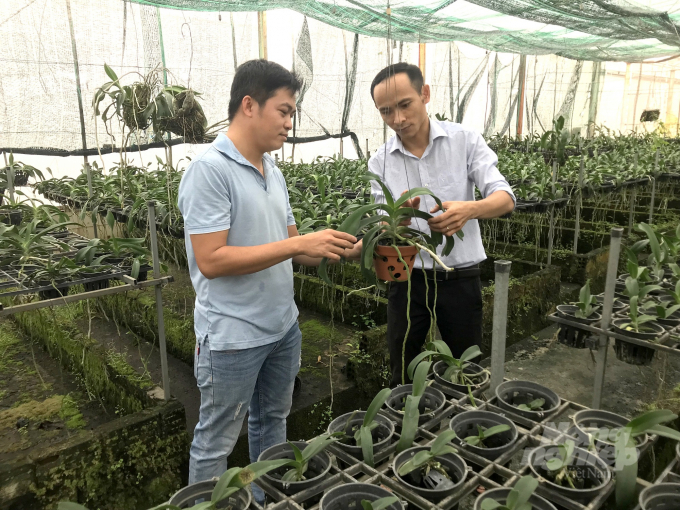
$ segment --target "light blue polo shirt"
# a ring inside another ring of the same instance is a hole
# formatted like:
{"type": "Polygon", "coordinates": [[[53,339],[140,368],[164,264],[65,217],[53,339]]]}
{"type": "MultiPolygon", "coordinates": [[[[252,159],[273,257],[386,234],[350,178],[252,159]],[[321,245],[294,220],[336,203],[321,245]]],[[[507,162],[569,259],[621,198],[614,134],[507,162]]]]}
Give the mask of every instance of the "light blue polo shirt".
{"type": "Polygon", "coordinates": [[[221,133],[206,151],[193,160],[186,170],[179,187],[178,205],[184,219],[185,241],[191,278],[196,294],[194,319],[197,338],[209,337],[211,350],[231,350],[257,347],[280,340],[296,321],[298,313],[294,300],[292,259],[252,274],[220,277],[209,280],[198,269],[189,235],[229,230],[227,246],[255,246],[288,239],[287,227],[295,224],[283,175],[269,155],[265,154],[263,160],[265,177],[242,156],[228,137],[221,133]]]}

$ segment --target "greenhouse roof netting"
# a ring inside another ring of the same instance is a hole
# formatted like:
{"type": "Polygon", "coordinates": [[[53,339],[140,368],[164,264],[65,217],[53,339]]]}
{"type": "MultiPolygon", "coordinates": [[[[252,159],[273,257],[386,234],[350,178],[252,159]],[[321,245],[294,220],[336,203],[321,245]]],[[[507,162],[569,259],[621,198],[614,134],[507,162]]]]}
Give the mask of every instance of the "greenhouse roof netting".
{"type": "Polygon", "coordinates": [[[388,1],[376,0],[129,0],[137,3],[177,9],[204,11],[248,11],[284,8],[294,10],[330,25],[364,35],[411,42],[464,41],[490,50],[538,55],[550,53],[569,58],[597,61],[639,61],[650,58],[672,56],[680,54],[680,2],[673,0],[453,0],[390,1],[388,14],[388,1]]]}

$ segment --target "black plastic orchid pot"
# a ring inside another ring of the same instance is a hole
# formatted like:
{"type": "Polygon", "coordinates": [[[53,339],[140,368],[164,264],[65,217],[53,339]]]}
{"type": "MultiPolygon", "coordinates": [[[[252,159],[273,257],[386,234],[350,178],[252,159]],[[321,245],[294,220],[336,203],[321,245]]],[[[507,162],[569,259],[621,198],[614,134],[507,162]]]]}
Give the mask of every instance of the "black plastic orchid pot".
{"type": "MultiPolygon", "coordinates": [[[[319,506],[320,510],[360,510],[362,507],[362,501],[365,500],[372,502],[383,498],[395,496],[393,493],[377,485],[362,483],[347,483],[332,488],[325,493],[320,502],[319,506]]],[[[396,501],[384,510],[404,510],[404,506],[400,501],[396,501]]]]}
{"type": "Polygon", "coordinates": [[[660,483],[646,488],[642,490],[639,496],[639,503],[641,510],[667,510],[680,508],[680,483],[660,483]]]}
{"type": "Polygon", "coordinates": [[[529,454],[529,466],[534,476],[538,478],[539,484],[548,489],[557,492],[574,501],[582,503],[586,503],[590,501],[603,491],[611,479],[611,473],[604,461],[596,455],[581,448],[574,448],[572,457],[567,464],[571,474],[575,481],[574,488],[557,483],[554,476],[547,467],[547,462],[556,457],[557,444],[537,447],[529,454]]]}
{"type": "MultiPolygon", "coordinates": [[[[211,501],[211,495],[219,479],[214,478],[207,481],[198,482],[185,487],[174,494],[168,502],[169,504],[177,506],[181,509],[190,508],[200,503],[211,501]]],[[[225,498],[216,505],[217,509],[245,510],[250,506],[251,500],[251,493],[245,488],[239,490],[230,496],[225,498]]]]}
{"type": "MultiPolygon", "coordinates": [[[[464,484],[468,468],[464,460],[454,453],[449,453],[435,457],[437,476],[424,476],[422,467],[404,475],[399,475],[399,468],[421,451],[428,451],[430,447],[420,446],[405,450],[396,456],[393,463],[393,471],[398,481],[403,485],[420,496],[430,501],[440,501],[453,494],[464,484]],[[440,475],[442,471],[446,473],[440,475]]],[[[434,474],[435,467],[430,467],[430,473],[434,474]]]]}
{"type": "MultiPolygon", "coordinates": [[[[337,418],[330,423],[328,429],[328,433],[345,432],[349,437],[346,439],[340,439],[334,445],[359,460],[363,460],[362,448],[355,443],[353,437],[355,432],[362,426],[364,417],[366,413],[365,411],[347,413],[337,418]]],[[[378,426],[371,431],[373,442],[373,449],[374,455],[386,448],[390,445],[395,429],[394,423],[382,414],[378,413],[375,417],[378,426]]]]}
{"type": "MultiPolygon", "coordinates": [[[[284,494],[289,496],[310,488],[322,482],[327,476],[331,468],[331,460],[329,455],[325,451],[321,451],[309,460],[306,472],[304,474],[305,479],[300,481],[282,481],[282,477],[291,469],[291,466],[285,466],[272,470],[261,477],[284,494]]],[[[286,442],[271,447],[262,452],[258,458],[258,462],[285,459],[295,460],[295,454],[290,444],[286,442]]],[[[308,443],[301,441],[290,442],[302,451],[308,446],[308,443]]]]}
{"type": "MultiPolygon", "coordinates": [[[[473,510],[482,510],[482,502],[487,499],[492,499],[502,505],[506,505],[507,499],[512,489],[504,487],[488,490],[487,490],[476,499],[474,505],[473,510]]],[[[551,503],[537,494],[532,494],[528,501],[532,510],[556,510],[556,507],[551,503]]]]}
{"type": "Polygon", "coordinates": [[[496,405],[502,409],[514,413],[534,421],[541,421],[549,414],[559,408],[561,401],[560,397],[553,391],[541,385],[528,381],[505,381],[496,387],[496,392],[497,400],[496,405]]]}
{"type": "MultiPolygon", "coordinates": [[[[477,389],[481,388],[487,384],[489,380],[489,372],[480,366],[474,363],[468,362],[466,367],[463,370],[464,375],[465,374],[473,380],[473,384],[470,384],[469,389],[473,391],[477,389]]],[[[443,377],[448,367],[445,361],[438,361],[433,367],[433,376],[436,381],[444,386],[465,394],[468,394],[468,386],[463,384],[455,383],[443,377]]]]}
{"type": "MultiPolygon", "coordinates": [[[[591,443],[595,446],[599,457],[609,466],[614,466],[615,462],[615,444],[617,431],[621,428],[625,427],[629,421],[627,418],[608,411],[592,409],[585,409],[574,414],[572,418],[574,425],[574,434],[579,441],[580,446],[587,449],[591,443]]],[[[639,436],[635,437],[636,446],[638,450],[644,446],[648,440],[647,433],[639,436]]]]}
{"type": "MultiPolygon", "coordinates": [[[[586,339],[593,334],[574,326],[560,324],[560,331],[558,335],[559,342],[570,347],[577,348],[586,348],[586,339]]],[[[597,312],[593,312],[588,318],[580,318],[575,315],[579,309],[577,305],[557,305],[557,312],[559,317],[582,324],[590,326],[596,326],[601,319],[601,315],[597,312]]]]}
{"type": "MultiPolygon", "coordinates": [[[[446,398],[444,394],[436,388],[430,387],[426,387],[422,396],[419,402],[419,424],[422,424],[430,420],[442,410],[446,404],[446,398]]],[[[388,414],[401,421],[404,415],[404,409],[407,396],[413,393],[413,384],[406,384],[394,388],[385,403],[388,414]]]]}
{"type": "Polygon", "coordinates": [[[516,425],[509,419],[502,415],[487,411],[465,411],[453,417],[449,424],[449,428],[457,433],[452,442],[470,452],[489,460],[493,461],[512,449],[518,437],[518,431],[516,425]],[[478,435],[480,426],[484,431],[500,425],[507,425],[509,429],[490,436],[478,445],[469,444],[466,438],[478,435]]]}
{"type": "MultiPolygon", "coordinates": [[[[612,321],[612,327],[614,331],[621,335],[640,340],[644,340],[652,342],[656,340],[665,333],[665,328],[653,320],[640,325],[639,331],[630,330],[628,325],[630,321],[626,318],[617,318],[612,321]]],[[[627,342],[616,338],[615,345],[616,358],[629,364],[642,365],[649,364],[653,359],[655,351],[651,348],[627,342]]]]}

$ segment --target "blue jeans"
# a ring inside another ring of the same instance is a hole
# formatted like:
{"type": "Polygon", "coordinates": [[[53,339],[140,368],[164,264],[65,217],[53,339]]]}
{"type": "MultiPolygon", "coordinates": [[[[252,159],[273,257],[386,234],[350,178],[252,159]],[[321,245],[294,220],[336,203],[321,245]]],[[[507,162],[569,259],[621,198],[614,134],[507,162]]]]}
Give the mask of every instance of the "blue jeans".
{"type": "MultiPolygon", "coordinates": [[[[245,415],[249,411],[248,428],[249,453],[251,462],[255,462],[262,451],[276,444],[286,442],[286,420],[291,408],[294,381],[300,367],[301,335],[297,321],[280,341],[255,348],[223,351],[211,350],[208,337],[198,342],[195,354],[195,374],[201,394],[199,421],[195,429],[190,452],[189,484],[221,476],[227,469],[227,457],[231,453],[239,435],[245,415]]],[[[253,495],[260,504],[265,500],[261,490],[253,485],[253,495]]]]}

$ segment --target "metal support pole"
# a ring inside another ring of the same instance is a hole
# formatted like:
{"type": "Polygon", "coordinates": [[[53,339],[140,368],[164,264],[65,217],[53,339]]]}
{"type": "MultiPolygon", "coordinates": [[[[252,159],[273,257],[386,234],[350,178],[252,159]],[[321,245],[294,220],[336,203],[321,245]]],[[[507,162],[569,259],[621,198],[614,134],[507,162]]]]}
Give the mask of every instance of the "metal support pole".
{"type": "Polygon", "coordinates": [[[653,175],[651,179],[652,183],[651,198],[650,204],[649,219],[649,224],[651,225],[653,221],[653,217],[655,201],[656,176],[658,173],[659,155],[659,151],[657,148],[655,155],[654,171],[653,175]]]}
{"type": "Polygon", "coordinates": [[[367,137],[366,142],[366,154],[367,154],[366,158],[367,160],[370,159],[369,144],[369,140],[367,137]]]}
{"type": "Polygon", "coordinates": [[[495,282],[493,316],[492,343],[491,352],[491,381],[489,390],[489,394],[493,395],[497,386],[502,383],[504,376],[504,371],[506,340],[507,314],[509,281],[511,265],[510,261],[503,260],[495,261],[495,282]]]}
{"type": "Polygon", "coordinates": [[[340,138],[340,158],[342,159],[344,156],[343,140],[344,139],[340,138]]]}
{"type": "MultiPolygon", "coordinates": [[[[85,156],[85,163],[88,186],[88,198],[91,199],[93,195],[92,177],[91,172],[91,168],[87,159],[87,156],[85,156]]],[[[96,212],[91,216],[93,227],[93,234],[95,238],[98,238],[97,220],[97,216],[96,212]]]]}
{"type": "MultiPolygon", "coordinates": [[[[160,354],[161,356],[162,379],[164,394],[164,398],[167,402],[170,398],[170,389],[167,354],[163,312],[162,291],[160,286],[155,286],[155,292],[160,354]]],[[[153,263],[153,270],[155,279],[160,277],[160,267],[157,238],[155,211],[155,205],[154,201],[147,201],[148,211],[148,216],[153,263]]]]}
{"type": "MultiPolygon", "coordinates": [[[[601,326],[602,330],[607,331],[610,323],[618,268],[620,251],[623,232],[622,228],[618,227],[612,229],[607,273],[602,313],[601,326]]],[[[592,409],[599,409],[601,404],[602,394],[608,351],[608,338],[606,334],[602,334],[599,338],[599,344],[596,356],[596,373],[594,383],[593,398],[592,409]]]]}
{"type": "Polygon", "coordinates": [[[11,204],[13,203],[15,198],[14,195],[14,170],[12,166],[7,165],[6,168],[7,168],[6,173],[7,187],[10,203],[11,204]]]}
{"type": "Polygon", "coordinates": [[[580,231],[580,217],[582,205],[582,189],[583,183],[584,169],[585,163],[583,154],[581,154],[579,173],[578,181],[577,194],[576,212],[575,219],[575,229],[574,236],[573,253],[578,255],[578,242],[580,231]]]}
{"type": "MultiPolygon", "coordinates": [[[[554,205],[550,206],[549,225],[548,251],[547,258],[547,266],[551,265],[554,239],[554,205]]],[[[557,177],[557,172],[558,166],[556,161],[553,161],[552,187],[552,191],[553,197],[555,192],[555,185],[557,177]]]]}
{"type": "Polygon", "coordinates": [[[632,232],[633,225],[634,219],[635,203],[637,191],[637,187],[634,187],[631,193],[629,209],[629,216],[628,235],[630,236],[632,232]]]}

